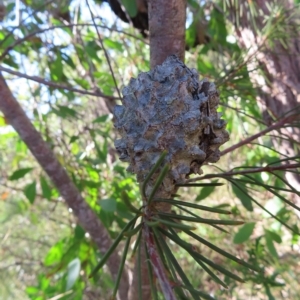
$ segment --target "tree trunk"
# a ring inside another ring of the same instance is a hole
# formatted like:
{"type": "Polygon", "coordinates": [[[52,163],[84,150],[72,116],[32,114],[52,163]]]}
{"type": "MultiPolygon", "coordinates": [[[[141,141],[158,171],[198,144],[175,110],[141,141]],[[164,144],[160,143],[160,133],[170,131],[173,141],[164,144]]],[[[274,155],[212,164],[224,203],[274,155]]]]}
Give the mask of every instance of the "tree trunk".
{"type": "MultiPolygon", "coordinates": [[[[255,57],[248,65],[248,70],[262,70],[264,75],[259,71],[253,71],[249,72],[252,83],[258,90],[258,95],[257,99],[265,121],[267,125],[271,125],[275,120],[289,115],[294,116],[290,119],[299,119],[300,90],[300,36],[294,36],[299,32],[296,17],[293,8],[294,4],[292,0],[283,1],[277,0],[258,0],[252,3],[256,5],[256,10],[263,13],[254,17],[250,18],[248,1],[240,1],[240,5],[235,5],[235,1],[231,0],[229,3],[230,18],[235,27],[239,44],[248,51],[248,55],[255,57]],[[286,48],[279,39],[279,33],[271,32],[269,33],[275,41],[273,45],[268,44],[268,38],[261,34],[262,30],[265,25],[265,20],[272,18],[273,25],[283,26],[284,34],[283,38],[287,44],[286,48]],[[275,15],[275,6],[280,6],[284,9],[275,15]],[[256,28],[252,25],[255,24],[256,28]]],[[[299,154],[299,147],[300,133],[299,128],[290,126],[291,127],[281,129],[280,133],[276,133],[272,140],[275,147],[284,157],[292,157],[299,154]],[[282,139],[283,134],[287,139],[282,139]]],[[[287,172],[286,177],[289,183],[300,192],[300,177],[292,173],[287,172]]],[[[300,198],[294,194],[294,201],[296,205],[300,206],[300,198]]]]}
{"type": "MultiPolygon", "coordinates": [[[[13,127],[30,150],[38,162],[57,188],[61,195],[65,200],[67,204],[72,210],[78,221],[85,231],[89,233],[93,241],[94,241],[101,253],[105,253],[111,245],[111,240],[106,230],[95,213],[82,197],[79,191],[69,177],[63,166],[60,165],[54,154],[50,149],[39,133],[34,127],[17,101],[12,94],[0,72],[0,108],[9,124],[13,127]]],[[[108,265],[113,277],[116,278],[119,269],[120,259],[117,253],[113,253],[109,258],[108,265]]],[[[119,295],[119,299],[127,299],[128,289],[129,285],[127,275],[124,271],[124,275],[120,284],[119,295]]]]}
{"type": "Polygon", "coordinates": [[[149,0],[148,7],[149,28],[150,36],[150,61],[151,69],[160,64],[169,56],[173,54],[177,55],[179,59],[184,62],[185,46],[185,32],[186,10],[186,0],[149,0]]]}
{"type": "MultiPolygon", "coordinates": [[[[150,41],[150,63],[151,69],[163,63],[166,58],[171,55],[177,55],[180,60],[184,62],[185,46],[185,32],[186,10],[186,0],[171,0],[167,1],[163,0],[148,0],[148,12],[150,41]]],[[[142,284],[142,300],[152,300],[150,284],[148,273],[143,239],[142,238],[141,261],[141,272],[142,276],[141,280],[142,284]]],[[[138,295],[138,275],[137,268],[135,268],[133,276],[132,287],[130,294],[130,300],[139,300],[138,295]]],[[[164,207],[164,210],[170,210],[170,205],[164,207]]]]}

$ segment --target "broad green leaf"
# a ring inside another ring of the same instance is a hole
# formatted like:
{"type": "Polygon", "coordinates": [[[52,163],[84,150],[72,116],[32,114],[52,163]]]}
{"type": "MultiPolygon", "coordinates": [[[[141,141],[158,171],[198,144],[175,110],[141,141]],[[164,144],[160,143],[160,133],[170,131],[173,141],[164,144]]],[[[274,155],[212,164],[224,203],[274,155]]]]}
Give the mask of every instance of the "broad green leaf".
{"type": "Polygon", "coordinates": [[[265,237],[266,241],[266,245],[268,249],[268,250],[273,257],[277,259],[278,259],[278,254],[274,245],[272,236],[267,232],[266,231],[265,237]]]}
{"type": "Polygon", "coordinates": [[[84,79],[80,78],[75,78],[74,81],[81,87],[86,90],[90,89],[90,85],[88,81],[84,79]]]}
{"type": "Polygon", "coordinates": [[[79,136],[75,136],[73,135],[70,139],[69,144],[71,144],[75,142],[75,141],[79,139],[79,136]]]}
{"type": "Polygon", "coordinates": [[[76,258],[68,264],[67,276],[66,291],[72,288],[74,285],[79,276],[81,267],[81,263],[79,259],[77,258],[76,258]]]}
{"type": "Polygon", "coordinates": [[[48,184],[46,179],[42,176],[40,178],[40,182],[42,190],[42,193],[43,197],[44,197],[49,200],[51,199],[52,193],[51,188],[48,184]]]}
{"type": "Polygon", "coordinates": [[[110,115],[106,114],[107,115],[103,115],[99,117],[94,120],[93,119],[93,123],[104,123],[110,119],[110,115]]]}
{"type": "Polygon", "coordinates": [[[33,204],[36,196],[36,181],[32,182],[32,183],[27,185],[24,189],[24,193],[27,198],[31,204],[33,204]]]}
{"type": "Polygon", "coordinates": [[[121,52],[125,51],[123,49],[123,44],[119,42],[111,40],[111,39],[106,38],[105,40],[104,38],[104,44],[109,48],[117,50],[121,52]]]}
{"type": "MultiPolygon", "coordinates": [[[[215,186],[210,186],[206,187],[203,187],[200,192],[198,196],[196,197],[195,201],[200,201],[206,198],[215,190],[215,186]]],[[[216,181],[218,180],[215,180],[211,182],[215,183],[218,182],[216,181]]]]}
{"type": "Polygon", "coordinates": [[[31,286],[27,286],[29,287],[26,287],[26,292],[29,296],[33,295],[38,294],[38,292],[41,290],[37,287],[31,286]]]}
{"type": "Polygon", "coordinates": [[[246,187],[244,184],[235,182],[231,182],[232,186],[232,189],[234,193],[241,201],[241,202],[245,208],[249,211],[253,211],[252,199],[251,198],[248,194],[246,187]]]}
{"type": "Polygon", "coordinates": [[[64,62],[65,61],[71,68],[75,69],[76,67],[71,57],[64,53],[61,53],[61,56],[64,62]]]}
{"type": "Polygon", "coordinates": [[[79,240],[84,238],[85,236],[85,232],[83,228],[80,225],[76,225],[74,232],[74,235],[76,239],[80,239],[79,240]]]}
{"type": "Polygon", "coordinates": [[[63,256],[64,246],[66,242],[65,240],[60,240],[62,241],[57,242],[48,252],[45,258],[44,259],[44,265],[46,266],[50,266],[54,264],[59,262],[63,256]]]}
{"type": "Polygon", "coordinates": [[[76,110],[73,109],[67,106],[59,105],[56,106],[58,107],[60,112],[63,117],[76,117],[77,113],[76,110]]]}
{"type": "Polygon", "coordinates": [[[268,296],[268,300],[276,300],[276,299],[272,294],[270,289],[268,285],[265,285],[266,295],[268,296]]]}
{"type": "Polygon", "coordinates": [[[237,233],[235,234],[233,242],[236,244],[240,244],[248,240],[253,232],[255,225],[255,223],[253,222],[251,223],[247,223],[241,227],[237,233]]]}
{"type": "Polygon", "coordinates": [[[186,33],[186,43],[191,49],[194,46],[197,32],[196,29],[195,23],[194,22],[187,28],[186,33]]]}
{"type": "Polygon", "coordinates": [[[126,10],[128,13],[130,17],[134,17],[136,16],[138,11],[137,10],[137,2],[132,0],[121,0],[122,3],[126,9],[126,10]]]}
{"type": "Polygon", "coordinates": [[[265,230],[266,234],[268,234],[269,237],[274,241],[280,244],[281,242],[282,244],[282,241],[281,236],[276,233],[273,231],[269,230],[265,230]]]}
{"type": "Polygon", "coordinates": [[[112,212],[116,211],[117,204],[115,199],[102,199],[98,202],[99,204],[103,210],[108,212],[112,212]]]}
{"type": "Polygon", "coordinates": [[[63,73],[63,69],[62,58],[60,52],[58,52],[54,61],[51,62],[51,61],[48,62],[51,74],[51,79],[54,81],[60,81],[62,77],[63,73]]]}
{"type": "Polygon", "coordinates": [[[25,168],[17,170],[10,176],[9,175],[9,180],[13,180],[11,181],[19,179],[23,177],[33,169],[34,168],[25,168]]]}
{"type": "Polygon", "coordinates": [[[101,59],[99,57],[97,53],[97,51],[101,49],[95,41],[88,41],[84,49],[86,53],[87,53],[89,57],[101,63],[101,59]]]}
{"type": "Polygon", "coordinates": [[[0,125],[1,127],[4,126],[8,125],[5,118],[2,116],[0,116],[0,125]]]}

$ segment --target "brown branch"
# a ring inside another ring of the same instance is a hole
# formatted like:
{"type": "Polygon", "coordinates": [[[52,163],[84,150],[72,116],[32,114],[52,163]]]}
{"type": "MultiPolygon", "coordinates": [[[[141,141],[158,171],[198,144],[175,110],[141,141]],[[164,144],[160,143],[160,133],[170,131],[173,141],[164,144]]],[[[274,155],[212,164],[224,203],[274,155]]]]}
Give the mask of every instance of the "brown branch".
{"type": "Polygon", "coordinates": [[[163,294],[164,294],[165,298],[166,299],[171,300],[175,300],[177,299],[175,295],[168,277],[167,278],[166,271],[163,265],[160,257],[157,251],[153,236],[153,233],[150,232],[150,229],[145,223],[143,232],[147,249],[152,267],[154,273],[158,280],[163,294]]]}
{"type": "Polygon", "coordinates": [[[98,90],[99,91],[94,92],[90,92],[86,90],[76,89],[78,88],[73,88],[70,86],[63,85],[50,81],[49,81],[37,76],[30,76],[20,72],[11,70],[11,69],[0,66],[0,71],[3,71],[10,74],[15,75],[19,77],[25,78],[29,80],[34,81],[47,86],[59,89],[69,90],[70,91],[81,94],[94,96],[106,98],[111,100],[116,99],[120,99],[119,97],[109,96],[104,94],[98,90]]]}
{"type": "Polygon", "coordinates": [[[270,173],[281,170],[284,171],[291,169],[293,169],[300,168],[300,163],[296,164],[289,164],[278,166],[271,167],[269,166],[254,168],[250,168],[245,170],[233,172],[233,171],[215,174],[208,174],[203,176],[192,178],[186,181],[186,183],[189,183],[206,179],[210,179],[220,177],[226,177],[238,175],[245,175],[253,173],[269,172],[270,173]]]}
{"type": "MultiPolygon", "coordinates": [[[[0,58],[1,62],[4,58],[12,49],[26,41],[32,37],[38,34],[44,33],[55,29],[59,29],[77,27],[95,26],[94,24],[90,23],[81,23],[77,24],[59,25],[51,26],[47,28],[40,29],[30,33],[22,38],[17,39],[14,43],[6,48],[2,54],[1,54],[0,58]]],[[[149,44],[144,40],[134,35],[126,32],[122,30],[115,29],[104,25],[95,25],[98,27],[123,34],[141,41],[146,44],[149,44]]]]}
{"type": "MultiPolygon", "coordinates": [[[[39,163],[43,169],[48,175],[68,205],[73,211],[78,220],[79,224],[89,233],[92,239],[102,253],[106,252],[109,248],[111,244],[111,239],[97,216],[88,204],[87,204],[74,184],[70,179],[65,169],[60,164],[46,143],[42,138],[40,134],[34,127],[19,104],[13,96],[1,73],[0,75],[0,108],[8,122],[17,132],[39,163]]],[[[112,254],[108,262],[109,268],[114,277],[117,276],[120,259],[117,254],[112,254]]],[[[120,289],[122,295],[122,299],[127,299],[128,283],[127,277],[123,276],[120,289]]]]}
{"type": "Polygon", "coordinates": [[[222,156],[239,148],[247,144],[260,137],[273,130],[279,129],[280,128],[285,124],[291,121],[293,118],[291,115],[280,120],[274,124],[270,126],[256,134],[255,134],[236,144],[226,149],[221,152],[221,156],[222,156]]]}

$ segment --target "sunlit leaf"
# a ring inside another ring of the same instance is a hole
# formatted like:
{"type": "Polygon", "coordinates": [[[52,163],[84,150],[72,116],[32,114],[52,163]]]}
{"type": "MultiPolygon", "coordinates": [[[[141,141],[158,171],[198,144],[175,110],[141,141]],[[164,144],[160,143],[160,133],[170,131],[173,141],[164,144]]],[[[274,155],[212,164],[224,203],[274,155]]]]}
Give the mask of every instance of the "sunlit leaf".
{"type": "Polygon", "coordinates": [[[81,267],[81,263],[79,259],[77,258],[76,258],[68,264],[67,272],[67,276],[66,291],[72,288],[74,285],[79,276],[81,267]]]}

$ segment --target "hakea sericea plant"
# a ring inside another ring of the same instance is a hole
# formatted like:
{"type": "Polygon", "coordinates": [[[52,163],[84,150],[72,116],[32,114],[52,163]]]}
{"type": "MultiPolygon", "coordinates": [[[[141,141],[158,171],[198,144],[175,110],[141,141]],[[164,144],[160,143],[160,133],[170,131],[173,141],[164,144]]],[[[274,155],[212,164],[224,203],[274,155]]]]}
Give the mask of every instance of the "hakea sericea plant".
{"type": "MultiPolygon", "coordinates": [[[[221,119],[221,114],[217,112],[219,101],[219,95],[214,84],[205,79],[200,81],[196,69],[190,69],[175,56],[169,56],[163,64],[148,72],[139,74],[136,79],[132,78],[128,86],[123,89],[122,105],[115,106],[115,126],[122,137],[114,142],[120,159],[129,163],[128,171],[135,173],[139,182],[143,182],[163,151],[168,152],[162,165],[169,164],[169,170],[164,179],[158,194],[167,199],[176,189],[176,184],[184,182],[189,174],[202,174],[201,166],[208,163],[213,163],[219,160],[220,156],[219,147],[229,139],[228,132],[224,129],[227,123],[221,119]]],[[[146,188],[146,197],[150,194],[161,170],[157,169],[156,175],[152,176],[146,188]]]]}
{"type": "MultiPolygon", "coordinates": [[[[165,299],[199,299],[212,299],[209,295],[194,289],[175,258],[166,240],[171,240],[185,251],[218,283],[224,287],[228,287],[210,268],[237,281],[244,282],[241,278],[198,253],[193,245],[181,239],[177,232],[182,231],[197,243],[201,243],[222,255],[249,269],[258,271],[257,267],[249,264],[210,243],[192,232],[195,223],[207,224],[224,231],[219,225],[241,225],[244,221],[217,219],[206,219],[192,212],[191,209],[221,214],[231,214],[223,209],[209,207],[175,199],[174,196],[179,186],[194,186],[186,181],[190,174],[202,174],[201,165],[217,162],[220,157],[219,147],[229,139],[229,135],[225,129],[226,123],[217,111],[219,100],[219,95],[214,84],[206,80],[199,81],[197,71],[186,67],[176,56],[169,56],[163,64],[146,73],[141,73],[137,79],[131,79],[129,85],[123,89],[122,105],[116,106],[115,111],[115,126],[122,137],[114,142],[121,160],[129,163],[128,170],[136,174],[141,187],[141,191],[144,205],[139,209],[133,206],[129,200],[125,190],[122,194],[122,199],[136,215],[122,230],[107,253],[103,257],[90,276],[94,276],[102,266],[124,237],[127,239],[113,295],[115,297],[128,251],[130,242],[133,235],[138,235],[133,251],[138,253],[138,271],[141,265],[141,249],[146,249],[144,259],[147,263],[150,274],[154,274],[158,281],[165,299]],[[182,213],[177,214],[170,210],[172,205],[182,213]],[[185,225],[188,221],[192,225],[185,225]],[[141,241],[145,243],[141,248],[141,241]]],[[[149,274],[151,288],[154,299],[157,292],[149,274]]],[[[221,185],[218,183],[199,183],[198,186],[213,185],[221,185]]],[[[139,281],[139,294],[142,289],[139,281]]],[[[143,299],[140,293],[138,299],[143,299]]]]}

